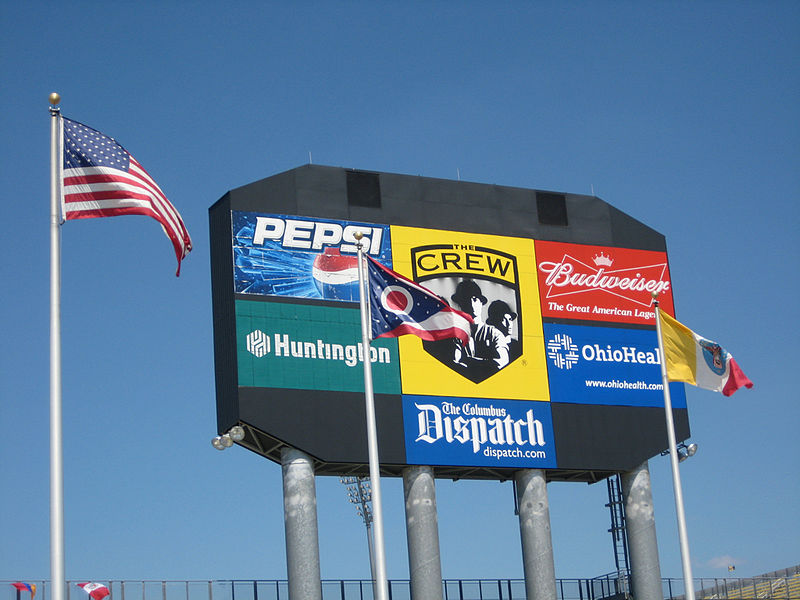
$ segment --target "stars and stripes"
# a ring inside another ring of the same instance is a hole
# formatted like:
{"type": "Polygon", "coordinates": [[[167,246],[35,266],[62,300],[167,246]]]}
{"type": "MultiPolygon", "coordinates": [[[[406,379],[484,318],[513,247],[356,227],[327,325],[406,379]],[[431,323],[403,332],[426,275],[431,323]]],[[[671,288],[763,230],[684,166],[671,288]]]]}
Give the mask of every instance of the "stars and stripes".
{"type": "Polygon", "coordinates": [[[136,160],[115,140],[81,123],[62,117],[63,135],[63,167],[62,212],[64,220],[125,215],[129,214],[151,216],[159,222],[172,243],[177,257],[179,275],[181,262],[192,249],[191,239],[180,215],[159,187],[136,160]]]}

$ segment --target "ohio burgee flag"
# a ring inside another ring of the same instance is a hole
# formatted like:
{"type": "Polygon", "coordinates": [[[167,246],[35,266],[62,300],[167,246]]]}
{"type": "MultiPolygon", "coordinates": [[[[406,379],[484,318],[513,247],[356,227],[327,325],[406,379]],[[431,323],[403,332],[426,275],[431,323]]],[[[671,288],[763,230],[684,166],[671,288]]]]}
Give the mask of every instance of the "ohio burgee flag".
{"type": "Polygon", "coordinates": [[[367,257],[370,304],[371,330],[373,339],[380,337],[396,337],[408,334],[415,335],[425,340],[436,340],[452,338],[458,338],[465,344],[469,342],[472,318],[464,313],[453,309],[443,300],[432,292],[386,267],[370,257],[367,257]]]}
{"type": "Polygon", "coordinates": [[[63,137],[63,160],[62,215],[65,220],[134,214],[153,217],[160,223],[165,233],[172,242],[178,262],[177,276],[179,275],[181,262],[192,249],[191,239],[180,215],[159,187],[138,162],[115,140],[81,123],[62,117],[63,137]]]}
{"type": "Polygon", "coordinates": [[[713,341],[707,340],[673,318],[659,308],[664,351],[668,380],[684,382],[709,390],[721,392],[726,396],[730,396],[741,387],[753,388],[753,384],[737,364],[730,353],[713,341]]]}

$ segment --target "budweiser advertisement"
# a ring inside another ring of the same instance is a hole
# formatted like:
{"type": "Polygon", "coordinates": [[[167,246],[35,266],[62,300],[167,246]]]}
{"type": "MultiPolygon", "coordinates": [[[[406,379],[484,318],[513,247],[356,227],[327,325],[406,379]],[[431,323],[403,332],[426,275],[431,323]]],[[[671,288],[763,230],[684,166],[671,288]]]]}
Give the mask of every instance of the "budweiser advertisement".
{"type": "Polygon", "coordinates": [[[657,293],[662,309],[674,315],[672,290],[666,253],[633,249],[536,241],[535,246],[541,310],[544,318],[654,325],[653,292],[657,293]]]}

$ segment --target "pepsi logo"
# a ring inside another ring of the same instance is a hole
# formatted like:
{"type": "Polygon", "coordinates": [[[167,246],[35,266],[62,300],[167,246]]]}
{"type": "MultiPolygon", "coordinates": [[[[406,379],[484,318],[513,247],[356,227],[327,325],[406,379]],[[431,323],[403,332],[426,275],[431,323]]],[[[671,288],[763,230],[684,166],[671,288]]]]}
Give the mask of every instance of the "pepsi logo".
{"type": "Polygon", "coordinates": [[[321,297],[325,299],[348,301],[358,301],[358,268],[356,256],[342,255],[339,248],[327,247],[323,253],[316,256],[313,263],[312,276],[317,289],[321,297]]]}

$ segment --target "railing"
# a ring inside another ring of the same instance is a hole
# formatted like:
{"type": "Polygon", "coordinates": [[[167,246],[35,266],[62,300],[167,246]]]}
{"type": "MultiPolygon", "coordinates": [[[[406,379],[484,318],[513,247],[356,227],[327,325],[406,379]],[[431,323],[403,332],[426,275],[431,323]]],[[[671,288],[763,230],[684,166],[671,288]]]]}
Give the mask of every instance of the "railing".
{"type": "MultiPolygon", "coordinates": [[[[146,581],[110,581],[94,580],[109,586],[112,600],[289,600],[288,583],[284,580],[146,581]]],[[[767,576],[751,578],[695,578],[696,600],[800,600],[800,572],[796,569],[767,576]]],[[[444,600],[525,600],[524,579],[477,580],[473,579],[445,579],[443,583],[444,600]]],[[[558,600],[621,600],[629,597],[627,577],[623,574],[612,574],[590,579],[556,579],[558,600]]],[[[373,600],[372,582],[367,580],[324,580],[322,584],[323,600],[373,600]]],[[[662,579],[664,600],[684,600],[683,579],[662,579]]],[[[389,600],[410,600],[410,582],[406,580],[389,580],[389,600]]],[[[0,580],[0,600],[31,600],[29,592],[19,592],[12,586],[13,580],[0,580]]],[[[85,592],[75,585],[84,579],[68,582],[66,600],[91,600],[85,592]]],[[[24,580],[37,586],[35,600],[50,600],[50,585],[48,581],[24,580]]]]}

